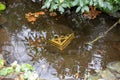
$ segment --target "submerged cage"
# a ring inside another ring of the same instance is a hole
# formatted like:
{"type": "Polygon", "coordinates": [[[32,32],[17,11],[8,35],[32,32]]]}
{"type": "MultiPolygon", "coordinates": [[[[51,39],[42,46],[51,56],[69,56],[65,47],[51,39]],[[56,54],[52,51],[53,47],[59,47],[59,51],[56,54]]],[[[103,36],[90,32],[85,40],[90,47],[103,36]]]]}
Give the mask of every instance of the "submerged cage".
{"type": "Polygon", "coordinates": [[[48,41],[50,44],[61,50],[65,49],[70,43],[74,38],[74,33],[69,34],[65,35],[55,36],[48,41]]]}

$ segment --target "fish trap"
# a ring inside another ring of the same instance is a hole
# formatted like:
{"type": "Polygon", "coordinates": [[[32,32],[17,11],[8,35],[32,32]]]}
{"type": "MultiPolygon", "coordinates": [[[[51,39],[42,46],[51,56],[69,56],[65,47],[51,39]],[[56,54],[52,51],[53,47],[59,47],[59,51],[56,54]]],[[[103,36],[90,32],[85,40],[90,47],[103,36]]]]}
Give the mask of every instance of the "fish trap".
{"type": "Polygon", "coordinates": [[[62,50],[66,48],[74,38],[74,33],[70,33],[72,34],[68,34],[64,36],[65,35],[55,36],[49,40],[49,43],[59,49],[62,50]]]}

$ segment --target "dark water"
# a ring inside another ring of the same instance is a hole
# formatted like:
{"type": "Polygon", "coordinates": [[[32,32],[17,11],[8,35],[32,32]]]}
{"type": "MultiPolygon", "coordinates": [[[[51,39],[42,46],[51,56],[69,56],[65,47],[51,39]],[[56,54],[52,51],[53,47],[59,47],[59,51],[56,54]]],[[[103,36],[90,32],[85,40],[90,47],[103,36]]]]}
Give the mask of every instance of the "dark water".
{"type": "Polygon", "coordinates": [[[7,61],[8,63],[12,63],[14,61],[18,61],[18,63],[28,63],[34,66],[37,72],[41,78],[44,78],[48,80],[56,80],[69,79],[73,80],[76,78],[75,77],[79,80],[84,77],[87,72],[94,73],[94,70],[98,70],[104,68],[106,64],[112,61],[120,61],[120,29],[118,24],[114,29],[113,29],[103,38],[99,40],[92,45],[86,45],[87,42],[92,40],[103,33],[105,31],[113,24],[114,24],[117,19],[115,19],[105,14],[102,14],[98,16],[95,20],[84,20],[81,16],[77,14],[59,15],[56,17],[50,17],[48,12],[44,16],[40,16],[34,24],[29,23],[25,17],[25,13],[31,12],[35,12],[40,11],[40,5],[36,3],[32,3],[31,1],[25,2],[20,1],[22,0],[15,1],[17,2],[9,2],[9,4],[6,11],[1,15],[4,16],[7,20],[7,22],[1,25],[5,28],[0,28],[0,50],[4,57],[7,61]],[[47,42],[48,38],[55,35],[56,34],[63,34],[72,33],[70,32],[75,32],[75,37],[67,47],[62,51],[61,51],[54,47],[49,45],[47,42]],[[80,74],[79,75],[78,78],[76,77],[76,73],[80,74]]]}

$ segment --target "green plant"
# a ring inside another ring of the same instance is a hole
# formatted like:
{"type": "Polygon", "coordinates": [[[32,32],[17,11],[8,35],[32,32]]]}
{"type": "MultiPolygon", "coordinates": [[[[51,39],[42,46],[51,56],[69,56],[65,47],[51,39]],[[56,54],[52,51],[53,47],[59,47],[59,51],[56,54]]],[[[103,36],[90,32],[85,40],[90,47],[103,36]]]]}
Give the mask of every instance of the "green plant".
{"type": "Polygon", "coordinates": [[[0,58],[0,69],[4,66],[5,62],[4,60],[0,58]]]}
{"type": "Polygon", "coordinates": [[[82,12],[80,13],[89,12],[89,8],[90,6],[94,6],[103,11],[106,12],[110,13],[111,12],[115,12],[119,10],[120,10],[120,0],[46,0],[43,6],[42,5],[42,9],[45,9],[46,8],[50,10],[51,11],[57,10],[61,13],[65,12],[65,9],[69,8],[69,9],[73,7],[77,7],[76,10],[76,12],[82,12]]]}
{"type": "Polygon", "coordinates": [[[0,11],[7,9],[6,8],[5,4],[1,3],[0,4],[0,11]]]}
{"type": "Polygon", "coordinates": [[[21,64],[21,65],[20,64],[17,64],[16,60],[15,62],[11,64],[11,66],[7,67],[4,66],[5,63],[4,63],[4,60],[3,59],[0,59],[0,67],[2,68],[0,69],[0,77],[4,77],[11,74],[21,74],[20,76],[17,76],[22,78],[22,80],[37,80],[38,79],[38,74],[34,72],[34,68],[30,64],[21,64]],[[4,66],[4,67],[3,66],[4,66]],[[22,74],[21,73],[22,73],[22,74]]]}
{"type": "Polygon", "coordinates": [[[44,4],[44,6],[42,6],[42,9],[46,8],[50,10],[50,11],[57,10],[61,12],[62,14],[64,12],[66,8],[71,8],[72,4],[71,5],[71,1],[67,0],[46,0],[44,4]]]}

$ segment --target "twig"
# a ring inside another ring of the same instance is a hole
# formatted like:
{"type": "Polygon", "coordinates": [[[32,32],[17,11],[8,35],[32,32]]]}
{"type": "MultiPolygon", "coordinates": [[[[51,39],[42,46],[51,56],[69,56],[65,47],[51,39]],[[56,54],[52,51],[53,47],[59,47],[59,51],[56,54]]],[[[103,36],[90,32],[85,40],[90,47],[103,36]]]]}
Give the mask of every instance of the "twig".
{"type": "Polygon", "coordinates": [[[92,44],[103,37],[112,29],[119,23],[120,23],[120,18],[118,21],[111,26],[108,30],[103,33],[104,34],[97,37],[93,40],[85,44],[91,45],[92,44]]]}

